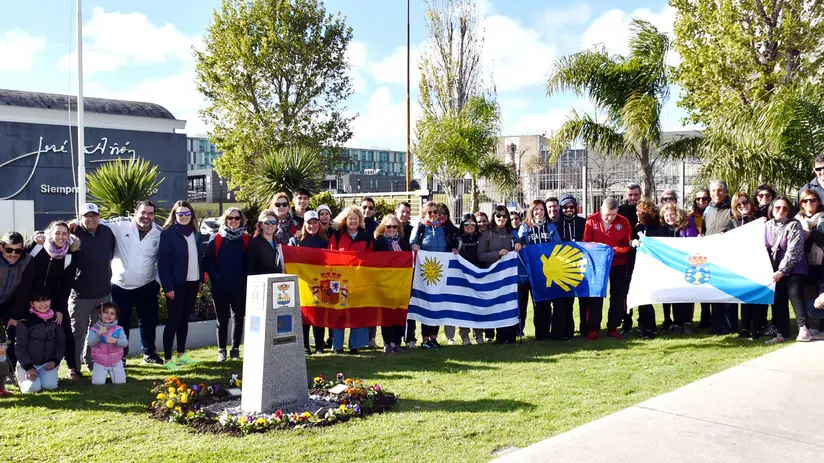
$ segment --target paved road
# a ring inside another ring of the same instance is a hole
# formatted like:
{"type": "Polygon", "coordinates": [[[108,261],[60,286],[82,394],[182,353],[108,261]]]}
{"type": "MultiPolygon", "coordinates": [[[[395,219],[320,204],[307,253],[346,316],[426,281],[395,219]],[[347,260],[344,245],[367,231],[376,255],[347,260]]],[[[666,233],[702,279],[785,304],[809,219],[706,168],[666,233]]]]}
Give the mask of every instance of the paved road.
{"type": "Polygon", "coordinates": [[[651,462],[683,463],[708,462],[794,462],[824,463],[824,341],[794,344],[644,402],[500,458],[495,462],[578,462],[582,463],[651,462]]]}

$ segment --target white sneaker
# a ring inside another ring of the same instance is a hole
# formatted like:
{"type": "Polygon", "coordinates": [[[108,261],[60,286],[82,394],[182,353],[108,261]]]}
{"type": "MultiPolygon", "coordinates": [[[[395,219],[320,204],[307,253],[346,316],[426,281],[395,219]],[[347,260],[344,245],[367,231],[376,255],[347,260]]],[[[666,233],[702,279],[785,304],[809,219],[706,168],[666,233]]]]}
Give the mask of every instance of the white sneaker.
{"type": "Polygon", "coordinates": [[[765,342],[765,344],[774,344],[781,343],[785,341],[785,338],[779,334],[777,336],[765,342]]]}
{"type": "Polygon", "coordinates": [[[417,347],[416,342],[412,341],[406,343],[406,348],[409,349],[414,349],[417,347]]]}
{"type": "Polygon", "coordinates": [[[802,326],[801,328],[800,326],[798,337],[797,335],[796,341],[801,342],[810,342],[811,340],[811,335],[810,331],[806,326],[802,326]]]}
{"type": "Polygon", "coordinates": [[[448,339],[448,340],[447,344],[450,345],[455,345],[455,340],[453,339],[448,339]]]}

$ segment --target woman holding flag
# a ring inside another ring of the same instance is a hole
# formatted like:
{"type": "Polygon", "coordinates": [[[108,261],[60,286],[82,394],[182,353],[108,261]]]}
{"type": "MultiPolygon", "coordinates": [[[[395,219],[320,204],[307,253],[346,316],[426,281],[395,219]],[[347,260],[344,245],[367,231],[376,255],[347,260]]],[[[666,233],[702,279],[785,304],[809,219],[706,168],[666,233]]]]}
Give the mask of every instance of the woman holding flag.
{"type": "MultiPolygon", "coordinates": [[[[409,246],[403,239],[403,226],[396,216],[392,214],[387,214],[375,230],[375,251],[409,251],[409,246]]],[[[381,333],[384,343],[384,353],[395,353],[404,352],[400,346],[405,327],[404,325],[388,325],[386,326],[381,326],[381,333]]]]}
{"type": "MultiPolygon", "coordinates": [[[[309,210],[304,213],[304,223],[300,234],[300,238],[294,237],[290,240],[290,246],[294,246],[321,249],[326,249],[329,245],[329,241],[318,216],[317,212],[309,210]]],[[[303,323],[303,338],[304,348],[307,355],[311,355],[312,352],[310,347],[309,334],[311,327],[315,342],[315,351],[318,353],[324,353],[324,327],[313,326],[307,323],[303,323]]]]}
{"type": "MultiPolygon", "coordinates": [[[[344,209],[334,220],[335,229],[330,239],[328,248],[332,250],[347,251],[372,251],[374,239],[366,233],[363,212],[356,206],[352,205],[344,209]]],[[[350,353],[357,354],[359,349],[369,344],[369,337],[368,328],[350,328],[349,343],[350,353]]],[[[332,329],[334,353],[343,354],[343,347],[344,329],[332,329]]]]}
{"type": "MultiPolygon", "coordinates": [[[[453,254],[458,254],[472,264],[479,268],[485,267],[478,258],[478,247],[480,235],[477,230],[477,223],[475,215],[468,213],[463,216],[461,221],[460,234],[453,239],[453,254]]],[[[464,346],[471,344],[470,337],[470,328],[462,327],[458,329],[464,346]]],[[[486,330],[475,328],[474,333],[476,344],[484,344],[484,331],[486,330]]],[[[494,330],[490,330],[490,336],[494,336],[494,330]]]]}
{"type": "MultiPolygon", "coordinates": [[[[561,239],[556,226],[548,220],[546,205],[543,200],[537,199],[532,201],[524,221],[521,225],[517,235],[517,241],[522,246],[547,243],[560,243],[561,239]]],[[[551,301],[535,302],[533,297],[533,320],[536,339],[545,340],[550,338],[550,328],[552,317],[551,301]]],[[[519,283],[518,287],[520,316],[520,327],[522,332],[525,324],[528,301],[531,287],[526,270],[526,266],[520,261],[519,266],[519,283]]]]}
{"type": "MultiPolygon", "coordinates": [[[[521,244],[515,244],[513,238],[509,212],[505,206],[498,205],[493,215],[494,219],[494,226],[485,232],[481,237],[479,245],[479,259],[483,262],[490,264],[495,262],[512,251],[520,251],[521,244]]],[[[515,344],[518,331],[518,324],[510,327],[502,328],[497,328],[496,344],[515,344]]]]}
{"type": "MultiPolygon", "coordinates": [[[[416,251],[421,250],[435,252],[448,252],[448,244],[446,232],[442,226],[441,218],[438,204],[432,201],[428,201],[421,210],[421,219],[413,229],[410,240],[411,250],[416,251]]],[[[422,323],[423,348],[434,348],[436,349],[441,347],[437,340],[439,330],[439,326],[431,326],[422,323]]]]}
{"type": "MultiPolygon", "coordinates": [[[[760,304],[740,304],[740,311],[741,329],[738,336],[745,339],[758,339],[764,328],[766,321],[767,306],[760,304]]],[[[736,192],[732,197],[731,203],[732,217],[730,221],[730,229],[737,228],[753,221],[757,218],[757,210],[751,198],[745,192],[736,192]]]]}
{"type": "Polygon", "coordinates": [[[775,272],[773,278],[776,283],[774,302],[772,306],[773,316],[776,326],[771,328],[767,334],[775,336],[766,343],[771,344],[783,342],[789,337],[789,303],[792,302],[799,330],[797,341],[811,341],[811,335],[806,325],[807,317],[803,286],[808,265],[804,251],[804,233],[801,225],[793,216],[791,201],[785,197],[777,197],[768,210],[769,219],[766,223],[765,244],[775,272]]]}
{"type": "MultiPolygon", "coordinates": [[[[663,236],[668,237],[697,237],[700,233],[692,216],[685,211],[678,208],[677,204],[669,202],[661,206],[660,216],[661,226],[664,231],[663,236]]],[[[673,323],[670,329],[673,333],[680,334],[691,335],[693,326],[693,315],[694,303],[672,303],[673,323]]]]}

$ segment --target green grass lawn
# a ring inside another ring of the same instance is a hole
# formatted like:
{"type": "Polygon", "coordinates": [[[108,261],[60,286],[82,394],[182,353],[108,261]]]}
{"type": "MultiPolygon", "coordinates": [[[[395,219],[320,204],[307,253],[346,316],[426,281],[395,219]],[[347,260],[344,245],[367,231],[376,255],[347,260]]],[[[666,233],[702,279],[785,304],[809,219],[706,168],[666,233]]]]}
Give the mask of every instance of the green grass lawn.
{"type": "MultiPolygon", "coordinates": [[[[322,373],[333,375],[339,372],[377,382],[401,397],[398,407],[389,412],[324,428],[256,434],[241,438],[193,433],[185,426],[151,420],[146,411],[152,383],[167,376],[163,369],[141,365],[138,360],[130,359],[126,386],[91,387],[88,376],[76,383],[61,380],[60,391],[0,399],[0,448],[3,461],[317,461],[329,462],[416,461],[488,461],[495,450],[509,446],[524,447],[776,349],[761,342],[699,334],[689,338],[664,335],[653,341],[643,341],[634,336],[625,341],[605,340],[590,342],[578,337],[571,343],[536,341],[529,335],[521,345],[446,346],[436,351],[417,349],[389,356],[377,351],[364,351],[359,355],[314,355],[307,359],[309,377],[322,373]]],[[[222,381],[243,370],[240,362],[216,364],[214,347],[192,352],[201,362],[178,373],[187,383],[197,379],[222,381]]]]}

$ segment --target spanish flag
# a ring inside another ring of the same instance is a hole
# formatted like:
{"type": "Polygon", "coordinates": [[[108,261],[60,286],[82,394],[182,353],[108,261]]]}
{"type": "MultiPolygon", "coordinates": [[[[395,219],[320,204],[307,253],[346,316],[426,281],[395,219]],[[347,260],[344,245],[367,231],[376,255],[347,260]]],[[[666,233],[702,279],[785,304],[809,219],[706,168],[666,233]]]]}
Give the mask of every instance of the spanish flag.
{"type": "Polygon", "coordinates": [[[296,275],[299,280],[301,309],[304,320],[314,326],[342,329],[374,326],[405,325],[410,296],[413,273],[413,257],[411,252],[363,252],[341,251],[286,246],[281,248],[286,273],[296,275]]]}

